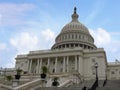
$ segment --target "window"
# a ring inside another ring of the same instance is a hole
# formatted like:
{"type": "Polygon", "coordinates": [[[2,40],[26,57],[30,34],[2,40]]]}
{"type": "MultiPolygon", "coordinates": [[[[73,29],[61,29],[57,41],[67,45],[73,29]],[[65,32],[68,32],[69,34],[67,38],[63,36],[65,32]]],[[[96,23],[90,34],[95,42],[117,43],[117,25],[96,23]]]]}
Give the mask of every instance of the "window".
{"type": "Polygon", "coordinates": [[[60,42],[61,41],[61,37],[59,37],[60,42]]]}
{"type": "Polygon", "coordinates": [[[64,36],[62,36],[62,40],[64,40],[64,36]]]}
{"type": "Polygon", "coordinates": [[[112,70],[111,74],[115,74],[114,70],[113,72],[112,70]]]}
{"type": "Polygon", "coordinates": [[[23,67],[23,63],[22,62],[21,67],[23,67]]]}
{"type": "Polygon", "coordinates": [[[72,70],[74,70],[74,67],[72,67],[72,70]]]}
{"type": "Polygon", "coordinates": [[[81,39],[81,35],[79,35],[79,39],[81,39]]]}
{"type": "Polygon", "coordinates": [[[110,70],[111,69],[107,69],[108,73],[110,70]]]}
{"type": "Polygon", "coordinates": [[[63,61],[61,61],[61,64],[63,64],[63,61]]]}
{"type": "Polygon", "coordinates": [[[65,41],[67,39],[67,35],[65,35],[65,41]]]}
{"type": "Polygon", "coordinates": [[[84,36],[82,36],[83,41],[84,40],[84,36]]]}
{"type": "Polygon", "coordinates": [[[55,64],[55,62],[52,63],[55,64]]]}
{"type": "Polygon", "coordinates": [[[55,71],[55,69],[53,69],[53,74],[55,71]]]}
{"type": "Polygon", "coordinates": [[[68,35],[69,40],[70,39],[70,35],[68,35]]]}
{"type": "Polygon", "coordinates": [[[74,35],[72,35],[72,39],[74,39],[74,35]]]}
{"type": "Polygon", "coordinates": [[[60,71],[61,72],[64,70],[61,68],[60,71]]]}
{"type": "Polygon", "coordinates": [[[70,61],[73,63],[74,63],[74,60],[70,61]]]}
{"type": "Polygon", "coordinates": [[[95,72],[91,73],[94,75],[95,75],[95,72]]]}
{"type": "Polygon", "coordinates": [[[95,59],[92,59],[92,62],[95,62],[95,59]]]}
{"type": "Polygon", "coordinates": [[[76,40],[77,38],[77,33],[76,35],[76,40]]]}

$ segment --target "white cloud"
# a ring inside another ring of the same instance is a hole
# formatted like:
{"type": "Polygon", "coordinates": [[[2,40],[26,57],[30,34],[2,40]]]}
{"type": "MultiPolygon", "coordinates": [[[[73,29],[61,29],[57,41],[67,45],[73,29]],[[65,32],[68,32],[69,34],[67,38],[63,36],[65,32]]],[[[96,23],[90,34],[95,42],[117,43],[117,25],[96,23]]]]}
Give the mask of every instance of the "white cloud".
{"type": "Polygon", "coordinates": [[[15,66],[15,61],[13,62],[14,61],[10,62],[4,65],[4,67],[9,68],[14,68],[15,66]]]}
{"type": "Polygon", "coordinates": [[[32,34],[28,32],[23,32],[16,34],[15,35],[15,36],[10,39],[11,46],[12,45],[17,51],[16,55],[14,55],[14,56],[10,62],[9,62],[5,65],[3,66],[8,67],[14,67],[15,63],[14,59],[18,54],[22,54],[30,52],[28,51],[39,49],[37,50],[44,49],[50,47],[53,43],[55,37],[55,33],[49,29],[45,29],[47,30],[43,30],[38,34],[40,35],[34,33],[34,35],[32,32],[32,34]]]}
{"type": "Polygon", "coordinates": [[[32,4],[24,4],[26,3],[22,4],[8,3],[0,3],[0,26],[9,26],[7,25],[12,26],[22,24],[24,23],[23,17],[24,17],[26,12],[33,9],[34,7],[34,5],[32,4]]]}
{"type": "Polygon", "coordinates": [[[3,50],[5,50],[7,47],[5,43],[0,43],[0,51],[3,50]]]}
{"type": "Polygon", "coordinates": [[[95,40],[95,44],[98,46],[104,46],[108,45],[111,41],[111,35],[109,34],[110,33],[105,30],[101,28],[96,29],[98,30],[94,30],[90,29],[90,33],[91,33],[95,40]]]}
{"type": "Polygon", "coordinates": [[[112,61],[112,62],[116,59],[120,60],[120,51],[119,53],[120,49],[120,45],[119,34],[114,34],[116,35],[112,34],[110,33],[112,32],[107,32],[107,30],[100,28],[99,28],[95,30],[89,29],[91,30],[89,30],[92,36],[94,37],[95,43],[98,47],[103,47],[105,50],[107,54],[108,61],[112,61]]]}
{"type": "Polygon", "coordinates": [[[49,29],[47,29],[41,32],[41,33],[43,37],[44,37],[46,41],[49,41],[50,39],[50,41],[55,39],[55,33],[49,29]]]}
{"type": "Polygon", "coordinates": [[[10,42],[13,47],[15,47],[18,53],[27,53],[32,50],[40,49],[44,49],[48,48],[46,49],[50,48],[51,45],[53,45],[55,37],[55,33],[49,29],[45,29],[47,30],[42,30],[39,34],[39,31],[36,35],[36,33],[32,33],[32,34],[29,32],[22,32],[17,34],[13,37],[10,39],[10,42]]]}
{"type": "Polygon", "coordinates": [[[92,10],[91,11],[88,15],[85,20],[86,23],[89,24],[92,22],[93,22],[93,21],[101,12],[104,8],[106,1],[107,0],[96,0],[91,7],[92,7],[92,10]]]}
{"type": "Polygon", "coordinates": [[[39,41],[37,36],[33,35],[29,34],[31,33],[25,32],[23,32],[17,35],[13,38],[10,39],[10,43],[18,50],[18,53],[29,53],[27,52],[33,49],[36,49],[38,46],[39,41]]]}

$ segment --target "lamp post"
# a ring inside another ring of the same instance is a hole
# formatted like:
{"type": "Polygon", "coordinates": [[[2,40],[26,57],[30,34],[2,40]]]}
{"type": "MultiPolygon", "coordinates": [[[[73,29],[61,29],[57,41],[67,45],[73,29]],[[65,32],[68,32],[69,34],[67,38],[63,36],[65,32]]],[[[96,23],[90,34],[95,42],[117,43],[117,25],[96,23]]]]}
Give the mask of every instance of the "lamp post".
{"type": "Polygon", "coordinates": [[[4,80],[6,77],[6,72],[7,68],[4,68],[4,80]]]}
{"type": "Polygon", "coordinates": [[[2,75],[2,66],[0,69],[0,75],[2,75]]]}
{"type": "Polygon", "coordinates": [[[96,75],[96,86],[98,86],[98,70],[97,72],[98,67],[98,63],[95,63],[96,75]]]}
{"type": "Polygon", "coordinates": [[[98,80],[98,74],[97,70],[98,66],[98,63],[95,63],[96,75],[96,80],[98,80]]]}

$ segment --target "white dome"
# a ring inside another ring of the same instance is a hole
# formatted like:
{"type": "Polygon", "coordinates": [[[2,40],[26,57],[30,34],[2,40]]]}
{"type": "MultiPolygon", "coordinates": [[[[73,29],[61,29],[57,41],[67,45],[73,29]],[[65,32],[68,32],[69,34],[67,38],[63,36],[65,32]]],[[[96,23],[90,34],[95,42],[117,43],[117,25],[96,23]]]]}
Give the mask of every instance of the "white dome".
{"type": "Polygon", "coordinates": [[[86,27],[81,23],[78,21],[73,21],[72,19],[72,21],[64,26],[61,32],[61,33],[68,32],[72,30],[76,31],[77,29],[80,33],[81,32],[88,34],[89,34],[89,32],[87,28],[88,27],[86,27]]]}
{"type": "Polygon", "coordinates": [[[72,15],[72,21],[64,26],[61,31],[61,32],[56,38],[55,43],[52,47],[52,49],[58,49],[69,48],[80,47],[84,49],[96,49],[96,46],[94,44],[94,40],[92,36],[90,34],[86,26],[85,26],[81,23],[78,21],[78,17],[79,17],[77,13],[76,12],[76,8],[74,8],[74,13],[72,15]]]}

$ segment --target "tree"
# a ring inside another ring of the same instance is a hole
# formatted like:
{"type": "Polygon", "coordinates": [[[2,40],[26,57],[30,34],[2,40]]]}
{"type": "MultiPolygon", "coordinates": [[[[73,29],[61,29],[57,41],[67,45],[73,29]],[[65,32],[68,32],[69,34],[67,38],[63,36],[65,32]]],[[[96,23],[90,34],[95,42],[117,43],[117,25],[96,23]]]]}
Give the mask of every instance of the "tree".
{"type": "Polygon", "coordinates": [[[48,70],[46,66],[42,66],[42,70],[41,77],[43,79],[45,79],[47,75],[45,74],[49,71],[48,70]]]}
{"type": "Polygon", "coordinates": [[[59,78],[58,77],[54,77],[53,79],[52,86],[58,86],[59,84],[58,80],[59,78]]]}
{"type": "Polygon", "coordinates": [[[16,69],[17,74],[15,75],[15,79],[18,79],[18,81],[21,77],[20,73],[21,74],[22,73],[22,69],[18,68],[19,69],[16,69]]]}
{"type": "Polygon", "coordinates": [[[14,78],[10,75],[9,75],[5,77],[7,78],[6,79],[9,81],[10,81],[14,78]]]}
{"type": "Polygon", "coordinates": [[[22,69],[18,69],[20,68],[16,69],[17,75],[20,75],[22,73],[22,69]]]}

